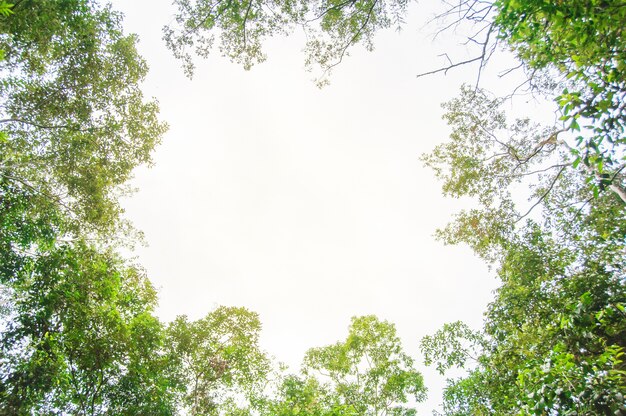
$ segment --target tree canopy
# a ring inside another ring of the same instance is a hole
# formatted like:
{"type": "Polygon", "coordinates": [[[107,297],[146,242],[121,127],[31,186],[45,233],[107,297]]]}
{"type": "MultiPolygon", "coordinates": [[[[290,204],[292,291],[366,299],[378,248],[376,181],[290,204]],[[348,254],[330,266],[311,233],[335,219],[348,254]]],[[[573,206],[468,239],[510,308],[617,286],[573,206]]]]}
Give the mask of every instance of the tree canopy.
{"type": "Polygon", "coordinates": [[[158,118],[158,107],[155,101],[145,101],[139,85],[147,73],[147,66],[136,50],[136,36],[123,34],[120,14],[91,1],[76,0],[59,2],[22,0],[11,8],[11,15],[0,18],[0,33],[6,34],[0,40],[0,49],[4,51],[4,58],[0,63],[3,76],[0,91],[2,98],[2,117],[0,124],[6,136],[0,143],[2,178],[16,187],[31,189],[54,202],[65,211],[65,217],[78,225],[112,232],[118,224],[120,210],[117,200],[123,185],[129,178],[134,167],[150,162],[150,153],[160,141],[166,127],[158,118]]]}
{"type": "Polygon", "coordinates": [[[270,370],[270,360],[258,345],[261,326],[258,315],[243,308],[219,307],[202,319],[190,322],[185,316],[180,316],[168,326],[165,342],[170,353],[178,362],[180,384],[186,391],[183,397],[184,408],[192,415],[211,415],[234,414],[238,412],[249,412],[262,395],[270,370]]]}
{"type": "MultiPolygon", "coordinates": [[[[461,26],[467,34],[467,44],[476,49],[475,56],[420,75],[446,71],[465,64],[479,63],[477,78],[495,52],[507,50],[516,55],[519,61],[518,69],[525,71],[527,79],[525,86],[535,93],[546,95],[559,106],[560,122],[553,127],[554,140],[569,145],[570,162],[587,171],[589,180],[601,188],[610,187],[626,201],[623,175],[625,114],[623,104],[626,94],[624,67],[626,46],[621,35],[626,17],[622,2],[618,0],[606,1],[566,2],[497,0],[459,1],[448,4],[439,16],[442,25],[441,32],[461,26]]],[[[182,59],[188,75],[193,73],[193,54],[206,58],[217,40],[222,54],[248,68],[266,58],[261,49],[262,41],[272,36],[302,28],[307,35],[305,61],[308,67],[319,66],[318,84],[325,84],[332,69],[348,55],[351,47],[362,44],[371,51],[375,33],[380,29],[403,26],[410,1],[359,0],[355,1],[292,1],[279,3],[259,0],[246,0],[234,3],[206,0],[177,0],[178,12],[174,23],[165,28],[165,40],[175,57],[182,59]]]]}
{"type": "Polygon", "coordinates": [[[262,42],[273,35],[290,33],[297,27],[303,28],[309,39],[305,47],[307,68],[319,67],[321,73],[318,78],[319,85],[326,84],[333,67],[341,63],[353,45],[360,44],[371,50],[373,46],[373,38],[377,30],[401,25],[408,6],[409,0],[397,0],[387,1],[373,0],[337,1],[319,0],[315,1],[299,0],[282,1],[248,0],[226,3],[210,0],[176,0],[178,11],[174,22],[164,28],[164,39],[175,57],[183,61],[185,71],[190,77],[193,73],[193,55],[207,58],[217,40],[220,52],[225,56],[249,69],[255,64],[264,61],[266,57],[262,49],[262,42]]]}
{"type": "Polygon", "coordinates": [[[280,380],[277,397],[265,408],[269,410],[268,415],[317,415],[321,416],[348,415],[376,416],[383,415],[407,416],[416,414],[414,404],[425,399],[426,390],[422,376],[414,367],[414,360],[404,352],[393,324],[380,320],[374,316],[353,317],[346,340],[327,346],[308,350],[303,361],[301,375],[288,375],[280,380]]]}
{"type": "MultiPolygon", "coordinates": [[[[155,100],[145,100],[140,88],[148,67],[136,50],[137,36],[124,34],[121,14],[93,0],[18,0],[13,4],[0,0],[0,414],[298,415],[414,415],[414,404],[424,399],[426,389],[412,357],[403,350],[394,326],[373,316],[353,317],[346,340],[308,351],[299,374],[281,374],[258,344],[261,325],[258,315],[244,308],[220,307],[194,322],[182,315],[167,325],[155,317],[156,293],[141,267],[123,258],[115,248],[131,233],[118,202],[135,167],[151,163],[151,153],[166,131],[155,100]]],[[[520,414],[625,414],[626,374],[626,240],[626,150],[626,47],[623,34],[626,10],[622,1],[458,0],[441,13],[442,31],[463,27],[477,55],[420,75],[442,72],[477,62],[476,84],[443,105],[451,136],[422,159],[442,182],[444,195],[474,198],[475,208],[461,212],[438,236],[446,242],[466,244],[493,266],[501,283],[485,313],[484,327],[474,331],[461,322],[450,323],[420,343],[426,363],[443,373],[456,366],[466,373],[448,382],[441,411],[447,415],[520,414]],[[500,50],[514,54],[524,75],[526,80],[502,98],[481,89],[482,70],[500,50]],[[531,119],[512,119],[502,104],[515,101],[520,88],[553,102],[557,121],[547,126],[531,119]],[[516,192],[520,185],[531,190],[528,202],[516,192]]],[[[175,21],[166,28],[163,39],[191,76],[194,53],[205,58],[217,41],[220,52],[247,68],[266,59],[261,45],[269,37],[302,28],[308,36],[305,51],[307,67],[318,66],[320,86],[357,43],[371,50],[377,30],[402,25],[410,3],[406,0],[231,1],[177,0],[175,21]]]]}
{"type": "Polygon", "coordinates": [[[169,363],[157,354],[162,348],[162,325],[153,314],[157,296],[140,267],[128,263],[110,248],[116,236],[126,232],[117,200],[134,167],[150,161],[150,154],[166,129],[158,119],[158,104],[144,99],[139,86],[148,68],[135,49],[136,37],[123,34],[120,15],[90,0],[42,1],[21,0],[12,5],[2,1],[0,21],[1,76],[0,165],[0,288],[2,295],[0,335],[0,414],[167,414],[172,412],[171,391],[165,380],[169,363]]]}

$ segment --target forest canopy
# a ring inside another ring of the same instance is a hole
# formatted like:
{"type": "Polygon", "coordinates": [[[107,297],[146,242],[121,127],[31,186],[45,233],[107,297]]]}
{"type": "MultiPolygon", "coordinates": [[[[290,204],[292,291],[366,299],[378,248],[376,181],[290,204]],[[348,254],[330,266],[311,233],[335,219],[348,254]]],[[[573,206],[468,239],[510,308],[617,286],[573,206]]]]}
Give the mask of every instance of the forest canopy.
{"type": "MultiPolygon", "coordinates": [[[[122,256],[119,248],[138,234],[124,219],[119,201],[135,168],[150,163],[153,152],[167,130],[155,99],[145,99],[140,86],[149,68],[137,51],[137,36],[124,33],[122,15],[94,0],[16,0],[14,4],[3,0],[0,4],[0,414],[299,415],[413,415],[415,403],[425,399],[426,387],[411,355],[404,350],[393,324],[370,315],[352,318],[345,341],[307,351],[300,372],[291,373],[277,365],[259,345],[261,323],[257,314],[244,308],[219,307],[194,321],[183,315],[168,323],[156,317],[157,294],[141,266],[122,256]]],[[[437,236],[448,244],[465,244],[492,266],[501,284],[487,308],[483,328],[475,330],[457,321],[420,340],[424,362],[444,374],[453,368],[465,369],[462,376],[449,380],[443,396],[442,415],[523,414],[626,414],[626,239],[626,135],[626,40],[626,7],[618,0],[559,1],[461,0],[443,4],[437,20],[442,36],[454,29],[463,30],[476,55],[454,61],[419,76],[433,77],[469,64],[477,68],[472,83],[443,105],[450,138],[421,159],[442,183],[444,196],[474,198],[476,208],[460,212],[437,236]],[[482,71],[498,53],[511,53],[518,63],[507,72],[522,72],[524,81],[502,97],[481,88],[482,71]],[[515,119],[506,110],[522,91],[553,104],[556,121],[548,126],[530,118],[515,119]],[[531,190],[530,201],[522,201],[516,191],[521,183],[531,190]]],[[[189,76],[203,76],[193,69],[195,56],[206,57],[217,43],[219,52],[248,69],[264,60],[263,44],[268,38],[302,29],[307,35],[305,63],[319,71],[318,84],[326,84],[334,68],[359,44],[371,50],[379,30],[403,26],[411,2],[403,0],[231,1],[175,0],[176,16],[164,30],[164,41],[189,76]]]]}

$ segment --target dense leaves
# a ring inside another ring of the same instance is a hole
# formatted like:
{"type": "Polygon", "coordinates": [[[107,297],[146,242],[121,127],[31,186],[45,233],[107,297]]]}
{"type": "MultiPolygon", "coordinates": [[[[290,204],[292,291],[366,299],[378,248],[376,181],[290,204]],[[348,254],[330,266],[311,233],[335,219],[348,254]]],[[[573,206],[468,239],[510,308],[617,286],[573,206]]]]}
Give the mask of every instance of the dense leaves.
{"type": "Polygon", "coordinates": [[[626,11],[622,1],[590,0],[581,2],[573,1],[558,2],[539,0],[525,1],[501,0],[494,3],[498,11],[493,22],[500,35],[526,66],[533,71],[551,70],[562,80],[567,78],[566,86],[557,99],[562,111],[566,129],[580,134],[577,139],[582,150],[576,152],[578,159],[590,166],[601,176],[605,171],[622,165],[624,161],[623,147],[626,143],[624,132],[626,125],[626,41],[623,35],[623,29],[626,22],[626,11]]]}
{"type": "Polygon", "coordinates": [[[0,414],[172,414],[174,401],[168,375],[171,364],[163,354],[163,328],[153,314],[157,296],[140,268],[126,262],[102,243],[125,231],[119,216],[118,195],[135,166],[149,162],[152,149],[159,142],[165,126],[157,120],[157,103],[144,101],[139,86],[148,69],[135,50],[136,37],[122,34],[120,15],[91,1],[20,1],[12,6],[3,1],[0,16],[0,48],[5,53],[2,60],[0,142],[0,288],[2,295],[0,334],[0,414]]]}
{"type": "MultiPolygon", "coordinates": [[[[612,239],[613,250],[607,251],[602,247],[595,247],[588,241],[563,241],[547,235],[536,226],[529,226],[525,232],[511,241],[498,273],[503,282],[487,311],[484,333],[478,337],[462,327],[446,327],[434,337],[427,337],[421,342],[428,361],[435,362],[442,371],[452,366],[471,366],[467,376],[451,383],[446,392],[444,413],[449,415],[494,413],[553,414],[606,414],[623,411],[623,396],[626,392],[626,376],[624,358],[626,333],[624,257],[623,248],[624,223],[621,219],[610,236],[589,235],[591,239],[612,239]],[[467,345],[463,350],[456,349],[457,345],[467,345]]],[[[585,231],[593,233],[593,223],[585,231]]]]}
{"type": "MultiPolygon", "coordinates": [[[[485,314],[485,328],[477,333],[458,323],[444,327],[440,332],[421,341],[427,363],[435,363],[442,372],[453,366],[468,368],[466,376],[450,381],[444,395],[443,414],[623,414],[626,385],[624,357],[626,333],[624,255],[625,216],[624,169],[624,72],[626,59],[622,33],[625,21],[623,3],[610,1],[558,2],[504,0],[492,2],[459,2],[459,8],[482,21],[498,38],[485,40],[480,46],[487,52],[496,43],[514,52],[526,72],[532,91],[557,101],[560,119],[554,126],[542,126],[527,119],[509,121],[502,103],[516,102],[514,94],[501,99],[477,88],[464,88],[460,97],[445,104],[445,118],[453,129],[448,141],[423,158],[443,182],[443,192],[454,197],[471,196],[477,203],[474,209],[462,212],[439,235],[446,243],[467,243],[475,252],[496,265],[502,283],[485,314]],[[526,203],[520,189],[530,189],[526,203]]],[[[490,57],[482,55],[482,65],[490,57]]]]}
{"type": "Polygon", "coordinates": [[[508,121],[502,105],[508,99],[498,99],[481,90],[464,88],[460,97],[445,104],[445,118],[452,128],[449,142],[440,145],[423,159],[443,181],[443,192],[454,197],[471,196],[477,203],[474,209],[462,212],[438,235],[448,243],[466,243],[479,255],[496,264],[502,284],[485,314],[485,326],[482,332],[472,332],[458,322],[421,341],[427,364],[435,363],[440,372],[454,366],[468,369],[466,377],[450,381],[444,395],[444,415],[486,414],[622,414],[626,384],[624,354],[626,334],[624,241],[626,213],[620,189],[623,179],[619,170],[612,170],[611,192],[600,192],[589,176],[598,169],[587,163],[583,170],[571,162],[573,149],[567,141],[559,137],[560,131],[524,120],[508,121]],[[518,193],[525,187],[530,190],[528,203],[518,193]]]}
{"type": "Polygon", "coordinates": [[[270,371],[270,362],[259,346],[259,338],[261,326],[258,315],[243,308],[221,307],[208,314],[205,318],[191,322],[184,316],[179,317],[169,325],[166,338],[167,348],[178,363],[178,377],[185,390],[183,397],[184,408],[192,415],[209,415],[236,414],[249,411],[260,398],[270,371]]]}
{"type": "Polygon", "coordinates": [[[325,376],[320,379],[337,395],[337,402],[344,407],[342,414],[369,415],[415,415],[415,410],[405,404],[410,401],[422,401],[425,397],[425,388],[421,374],[414,369],[412,358],[404,352],[394,326],[373,316],[353,318],[346,340],[329,346],[309,350],[305,356],[303,370],[306,376],[319,374],[325,376]]]}
{"type": "Polygon", "coordinates": [[[108,8],[86,0],[44,1],[22,0],[15,5],[10,16],[0,18],[0,49],[4,50],[5,58],[0,64],[3,76],[0,85],[2,119],[0,125],[6,134],[0,142],[0,175],[16,187],[32,189],[64,208],[66,217],[84,226],[113,232],[118,223],[120,209],[117,202],[121,185],[128,180],[134,166],[150,162],[150,152],[160,140],[166,127],[157,119],[158,108],[155,102],[144,102],[139,85],[148,68],[135,49],[136,37],[122,33],[120,16],[108,8]]]}
{"type": "Polygon", "coordinates": [[[421,374],[414,369],[413,359],[404,352],[393,324],[380,320],[373,316],[353,317],[346,341],[323,347],[310,349],[305,356],[300,375],[287,375],[279,379],[277,391],[264,407],[262,414],[288,416],[303,415],[326,416],[348,416],[415,415],[414,403],[424,400],[426,391],[421,374]]]}
{"type": "Polygon", "coordinates": [[[82,242],[78,242],[71,245],[59,244],[47,250],[39,250],[38,256],[20,259],[20,269],[12,271],[11,281],[3,277],[5,300],[9,305],[3,317],[7,318],[1,336],[0,382],[1,410],[7,414],[102,414],[117,408],[122,414],[131,408],[161,410],[168,405],[160,402],[167,394],[167,384],[160,380],[162,368],[168,365],[156,354],[161,347],[161,324],[151,315],[156,299],[154,291],[141,272],[134,267],[126,266],[110,252],[100,253],[82,242]],[[146,374],[148,368],[160,370],[146,374]]]}

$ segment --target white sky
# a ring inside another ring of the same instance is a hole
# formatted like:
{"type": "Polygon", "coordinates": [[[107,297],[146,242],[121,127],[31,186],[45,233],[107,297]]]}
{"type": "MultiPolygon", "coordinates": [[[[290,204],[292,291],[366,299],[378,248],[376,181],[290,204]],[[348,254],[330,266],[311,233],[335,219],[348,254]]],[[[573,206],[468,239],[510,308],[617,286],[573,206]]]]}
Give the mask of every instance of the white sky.
{"type": "Polygon", "coordinates": [[[140,190],[125,203],[128,217],[145,233],[149,247],[137,249],[137,257],[160,292],[160,316],[166,321],[182,313],[198,319],[218,305],[244,306],[260,314],[263,325],[263,345],[273,356],[297,368],[305,350],[345,338],[350,316],[372,314],[395,323],[407,351],[418,360],[430,391],[429,400],[418,407],[420,414],[427,414],[439,404],[443,379],[422,365],[418,347],[420,337],[434,332],[445,323],[461,319],[477,329],[496,282],[491,272],[464,247],[446,247],[432,238],[436,227],[444,225],[461,206],[459,200],[444,199],[432,172],[422,166],[419,156],[447,138],[447,125],[442,121],[440,103],[456,95],[462,81],[474,81],[474,66],[445,75],[416,79],[418,73],[438,67],[443,61],[439,54],[456,50],[452,43],[432,42],[433,27],[423,28],[424,22],[434,14],[423,5],[414,5],[404,32],[384,31],[377,38],[373,54],[358,48],[336,69],[329,87],[319,90],[304,69],[301,35],[266,43],[267,62],[247,72],[215,54],[207,62],[199,62],[194,80],[189,81],[163,44],[161,28],[173,18],[173,6],[164,0],[115,1],[115,9],[125,12],[125,27],[140,36],[139,50],[152,69],[143,90],[160,101],[162,117],[171,127],[155,154],[155,167],[137,170],[133,185],[140,190]]]}

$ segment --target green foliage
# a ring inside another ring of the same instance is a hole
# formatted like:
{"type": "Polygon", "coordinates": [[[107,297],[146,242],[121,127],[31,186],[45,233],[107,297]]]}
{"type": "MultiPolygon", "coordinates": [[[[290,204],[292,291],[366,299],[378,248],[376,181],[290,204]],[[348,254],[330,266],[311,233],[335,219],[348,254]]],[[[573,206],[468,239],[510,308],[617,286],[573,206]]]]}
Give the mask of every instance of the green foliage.
{"type": "Polygon", "coordinates": [[[15,5],[3,0],[0,3],[0,15],[7,17],[11,15],[13,13],[12,8],[15,5]]]}
{"type": "Polygon", "coordinates": [[[534,198],[544,200],[547,189],[552,190],[570,164],[566,161],[568,149],[558,144],[553,130],[533,123],[529,119],[516,120],[510,124],[502,108],[503,100],[490,97],[487,92],[463,86],[460,96],[443,105],[446,111],[444,118],[452,129],[449,141],[435,147],[433,152],[422,157],[425,164],[433,169],[437,177],[442,180],[444,195],[455,197],[468,196],[477,199],[478,208],[458,214],[457,219],[438,235],[448,243],[466,242],[479,254],[490,260],[494,260],[494,248],[514,231],[514,225],[523,215],[512,194],[512,187],[530,183],[535,187],[534,198]]]}
{"type": "Polygon", "coordinates": [[[189,49],[193,48],[195,53],[206,58],[213,46],[215,35],[209,31],[219,31],[221,40],[220,51],[226,56],[249,69],[254,63],[263,62],[266,58],[261,49],[261,44],[263,40],[277,33],[285,33],[287,25],[296,11],[294,1],[281,2],[275,1],[261,2],[252,0],[231,2],[209,1],[175,0],[175,4],[179,11],[175,18],[176,25],[164,28],[164,38],[168,47],[173,51],[175,57],[183,60],[185,71],[188,76],[192,76],[194,67],[189,49]]]}
{"type": "Polygon", "coordinates": [[[312,416],[357,415],[356,410],[351,406],[342,403],[341,398],[334,394],[329,386],[322,383],[314,377],[310,377],[290,375],[283,378],[280,383],[274,399],[267,402],[263,408],[262,415],[274,416],[292,416],[303,415],[312,416]]]}
{"type": "Polygon", "coordinates": [[[623,104],[626,98],[626,41],[622,33],[626,20],[626,11],[621,0],[559,1],[533,0],[529,1],[501,0],[494,3],[497,10],[493,23],[501,38],[531,72],[550,71],[559,79],[562,90],[556,98],[562,113],[562,120],[566,130],[577,136],[578,146],[574,151],[576,163],[581,162],[592,169],[599,186],[606,186],[610,181],[602,181],[603,173],[623,167],[626,123],[626,108],[623,104]]]}
{"type": "Polygon", "coordinates": [[[156,354],[162,347],[161,324],[151,315],[156,299],[154,290],[138,268],[126,265],[114,252],[100,250],[79,237],[67,240],[66,215],[55,202],[31,188],[23,188],[6,178],[0,176],[0,286],[3,304],[0,319],[0,414],[56,414],[60,412],[76,414],[134,414],[132,410],[153,414],[172,414],[166,377],[168,364],[156,354]]]}
{"type": "MultiPolygon", "coordinates": [[[[134,167],[146,163],[165,130],[155,101],[145,101],[139,88],[148,68],[135,49],[136,37],[123,34],[120,15],[89,0],[21,0],[14,5],[0,0],[0,108],[0,399],[0,414],[108,414],[307,415],[414,415],[410,402],[424,399],[424,381],[402,349],[393,325],[370,316],[353,319],[346,341],[307,351],[301,374],[279,378],[273,396],[266,395],[271,363],[258,346],[260,324],[257,315],[242,308],[220,308],[196,322],[181,316],[165,329],[154,316],[155,292],[139,268],[129,264],[101,242],[126,233],[117,200],[134,167]]],[[[423,160],[437,172],[447,196],[475,198],[477,207],[462,213],[438,236],[448,243],[466,243],[495,266],[502,283],[486,312],[484,330],[476,333],[457,321],[421,342],[426,361],[443,373],[453,367],[465,368],[466,376],[448,382],[442,411],[450,415],[520,414],[623,414],[626,390],[625,189],[626,63],[624,36],[626,8],[617,0],[559,1],[498,0],[492,3],[461,1],[451,9],[472,22],[484,20],[487,38],[481,46],[483,66],[497,42],[516,54],[536,91],[556,100],[561,116],[556,126],[544,127],[527,120],[508,121],[500,100],[477,88],[464,88],[460,96],[446,104],[446,120],[453,130],[448,143],[439,146],[423,160]],[[524,206],[514,189],[530,188],[530,203],[524,206]]],[[[166,43],[191,76],[194,53],[206,58],[218,37],[220,53],[248,68],[264,59],[262,41],[302,25],[307,36],[306,64],[321,66],[320,85],[355,43],[372,50],[376,30],[401,25],[409,0],[230,1],[178,0],[175,24],[164,29],[166,43]]]]}
{"type": "MultiPolygon", "coordinates": [[[[623,235],[626,231],[623,218],[594,217],[593,212],[576,225],[575,237],[568,239],[553,235],[531,223],[505,245],[498,273],[503,283],[486,313],[485,327],[480,349],[467,376],[450,382],[445,395],[444,412],[451,415],[484,414],[487,408],[497,414],[610,414],[623,410],[623,396],[626,392],[626,376],[623,356],[626,345],[626,315],[623,311],[626,300],[624,249],[623,235]],[[607,234],[606,221],[612,221],[611,232],[607,234]]],[[[470,338],[464,329],[455,325],[448,327],[433,337],[426,337],[422,345],[427,361],[439,361],[438,368],[445,370],[451,366],[465,366],[466,352],[459,353],[459,340],[470,338]]]]}
{"type": "Polygon", "coordinates": [[[40,250],[36,257],[24,256],[19,263],[21,267],[10,276],[3,276],[2,282],[9,305],[2,318],[7,318],[0,338],[0,411],[4,414],[103,414],[117,410],[121,413],[134,404],[136,409],[145,412],[149,409],[157,414],[170,414],[171,410],[166,402],[166,383],[161,379],[163,371],[154,371],[167,365],[156,353],[161,347],[161,325],[151,314],[156,300],[155,292],[139,270],[125,265],[112,252],[101,253],[81,241],[71,245],[59,244],[45,251],[40,250]]]}
{"type": "Polygon", "coordinates": [[[256,63],[263,62],[266,57],[261,48],[264,40],[274,35],[290,33],[297,25],[303,28],[309,40],[305,48],[307,67],[319,66],[323,72],[317,80],[320,85],[325,83],[331,69],[342,61],[351,46],[362,42],[368,50],[373,49],[373,37],[376,31],[394,25],[400,27],[409,2],[405,0],[384,1],[380,0],[319,0],[315,1],[295,0],[284,1],[248,0],[226,2],[209,0],[175,0],[178,11],[175,19],[176,23],[164,29],[166,43],[176,58],[181,59],[188,77],[193,73],[192,53],[206,58],[212,49],[215,39],[219,37],[219,50],[225,56],[249,69],[256,63]]]}
{"type": "Polygon", "coordinates": [[[11,16],[0,19],[0,47],[6,54],[0,65],[3,75],[0,85],[3,117],[0,122],[7,139],[0,141],[0,175],[17,187],[33,189],[65,209],[67,218],[76,223],[110,233],[116,229],[121,209],[117,202],[121,185],[128,180],[134,166],[150,162],[150,153],[165,131],[165,126],[157,119],[158,107],[156,102],[144,102],[139,85],[147,73],[147,66],[135,50],[136,36],[122,33],[120,16],[107,7],[102,8],[88,0],[46,1],[23,0],[13,7],[11,16]]]}
{"type": "Polygon", "coordinates": [[[185,316],[178,317],[167,329],[166,343],[169,354],[178,361],[178,377],[184,389],[183,400],[184,407],[191,415],[206,415],[243,414],[260,399],[270,368],[270,361],[258,345],[261,326],[258,315],[243,308],[220,307],[202,319],[190,322],[185,316]]]}
{"type": "Polygon", "coordinates": [[[425,336],[420,343],[421,350],[424,355],[424,362],[427,366],[436,363],[437,371],[442,375],[449,369],[454,367],[465,368],[468,360],[476,361],[478,355],[476,351],[484,344],[481,334],[470,329],[462,322],[458,321],[453,323],[444,325],[442,329],[432,336],[425,336]]]}
{"type": "Polygon", "coordinates": [[[349,48],[360,43],[370,52],[374,47],[373,39],[376,31],[394,26],[400,29],[408,6],[409,0],[394,0],[390,1],[370,0],[343,1],[339,0],[323,0],[307,3],[312,3],[303,21],[299,22],[304,28],[309,40],[305,46],[306,62],[307,69],[318,65],[323,72],[317,80],[318,86],[324,86],[328,81],[328,76],[333,68],[342,62],[344,58],[349,55],[349,48]]]}
{"type": "Polygon", "coordinates": [[[447,123],[453,128],[449,142],[438,146],[423,159],[443,182],[444,193],[454,197],[470,196],[477,202],[477,208],[462,212],[437,236],[449,243],[466,243],[479,255],[496,265],[502,283],[486,312],[483,333],[474,340],[461,323],[454,324],[423,340],[422,347],[428,364],[435,363],[441,372],[453,367],[467,368],[466,376],[450,381],[444,394],[443,413],[450,415],[496,414],[626,414],[623,397],[626,391],[624,355],[626,333],[624,257],[625,214],[624,159],[624,43],[621,32],[625,22],[623,5],[610,1],[558,2],[502,0],[494,2],[489,24],[499,35],[499,41],[516,53],[537,91],[555,99],[560,107],[562,126],[543,127],[528,120],[508,121],[501,105],[508,100],[490,97],[486,91],[464,87],[459,97],[444,105],[447,123]],[[518,197],[520,189],[530,189],[529,203],[518,197]],[[539,86],[540,77],[551,81],[539,86]]]}
{"type": "Polygon", "coordinates": [[[570,146],[558,138],[558,133],[521,119],[509,124],[501,108],[502,100],[491,98],[483,91],[464,88],[460,97],[447,104],[445,117],[452,128],[449,142],[438,146],[424,160],[443,181],[444,192],[452,197],[471,196],[477,201],[477,207],[461,214],[438,235],[449,243],[467,243],[478,254],[497,265],[502,283],[486,313],[483,334],[475,334],[459,323],[446,326],[439,333],[422,341],[426,364],[436,364],[440,372],[455,367],[466,368],[466,376],[449,382],[444,395],[443,413],[451,415],[494,414],[605,414],[621,411],[626,383],[623,360],[626,317],[621,311],[626,299],[624,252],[625,216],[623,201],[618,193],[596,193],[585,172],[569,163],[570,146]],[[529,204],[516,196],[516,191],[525,186],[532,190],[529,204]]]}
{"type": "MultiPolygon", "coordinates": [[[[588,173],[571,163],[571,146],[558,138],[559,131],[532,122],[528,119],[518,119],[510,123],[501,107],[506,100],[491,97],[483,90],[463,87],[460,96],[445,104],[445,118],[452,129],[449,141],[435,147],[433,152],[422,157],[425,164],[433,169],[437,177],[442,180],[444,194],[456,198],[466,196],[471,197],[478,203],[474,209],[460,212],[452,223],[438,233],[438,237],[448,243],[466,243],[478,254],[490,261],[497,261],[499,251],[523,224],[523,219],[542,214],[552,229],[564,231],[581,221],[587,210],[590,199],[599,197],[596,187],[588,179],[588,173]],[[529,189],[528,202],[518,196],[519,189],[529,189]]],[[[620,192],[623,175],[618,169],[612,169],[614,196],[602,198],[606,203],[603,207],[594,205],[596,217],[602,208],[606,217],[621,216],[620,192]]]]}
{"type": "MultiPolygon", "coordinates": [[[[12,8],[14,5],[5,1],[6,0],[2,0],[1,2],[0,0],[0,17],[4,17],[5,18],[9,16],[13,13],[12,8]]],[[[0,49],[0,61],[4,60],[4,56],[5,56],[4,50],[0,49]]]]}
{"type": "Polygon", "coordinates": [[[324,400],[328,407],[320,414],[331,415],[337,414],[346,415],[414,415],[416,410],[404,405],[410,400],[420,401],[426,398],[422,375],[414,369],[412,358],[403,352],[402,347],[394,326],[373,316],[353,318],[346,340],[326,347],[310,349],[306,354],[303,365],[303,374],[307,381],[301,384],[308,386],[316,386],[331,397],[324,400]],[[311,381],[310,377],[315,377],[318,381],[311,381]]]}
{"type": "Polygon", "coordinates": [[[2,61],[0,139],[0,290],[3,299],[0,314],[0,414],[68,414],[85,415],[108,414],[173,414],[175,405],[170,376],[173,363],[163,354],[163,329],[153,313],[157,295],[139,268],[127,263],[101,242],[111,242],[117,233],[125,233],[117,199],[134,166],[150,161],[150,153],[164,132],[164,125],[157,120],[158,107],[155,102],[144,102],[139,86],[148,69],[135,48],[136,38],[122,33],[120,15],[87,0],[47,1],[20,0],[14,6],[0,2],[0,48],[5,53],[2,61]]]}

